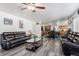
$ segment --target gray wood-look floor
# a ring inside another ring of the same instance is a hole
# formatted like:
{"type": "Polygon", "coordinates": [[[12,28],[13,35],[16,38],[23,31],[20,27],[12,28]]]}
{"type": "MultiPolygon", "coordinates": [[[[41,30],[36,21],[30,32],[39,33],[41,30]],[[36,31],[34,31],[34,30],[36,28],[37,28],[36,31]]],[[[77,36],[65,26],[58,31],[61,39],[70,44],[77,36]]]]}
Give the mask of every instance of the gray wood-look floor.
{"type": "Polygon", "coordinates": [[[29,51],[25,49],[25,44],[19,46],[12,49],[5,51],[7,50],[0,49],[0,56],[63,56],[62,48],[61,45],[60,40],[57,39],[53,40],[44,39],[43,44],[43,46],[39,47],[35,52],[29,51]]]}

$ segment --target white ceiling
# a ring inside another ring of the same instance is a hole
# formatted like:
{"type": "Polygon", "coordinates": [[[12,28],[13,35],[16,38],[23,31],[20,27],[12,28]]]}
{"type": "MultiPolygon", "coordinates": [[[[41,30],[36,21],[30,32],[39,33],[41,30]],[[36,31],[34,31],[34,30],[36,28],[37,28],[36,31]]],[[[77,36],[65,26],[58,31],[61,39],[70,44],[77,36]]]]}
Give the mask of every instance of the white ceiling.
{"type": "Polygon", "coordinates": [[[77,8],[78,10],[79,4],[75,3],[42,3],[42,5],[43,5],[47,8],[44,10],[37,10],[34,14],[32,11],[26,10],[22,11],[21,8],[21,4],[19,3],[0,3],[0,11],[3,11],[17,16],[27,19],[35,21],[49,22],[51,22],[55,20],[59,20],[63,18],[66,18],[72,14],[73,14],[73,13],[77,8]]]}

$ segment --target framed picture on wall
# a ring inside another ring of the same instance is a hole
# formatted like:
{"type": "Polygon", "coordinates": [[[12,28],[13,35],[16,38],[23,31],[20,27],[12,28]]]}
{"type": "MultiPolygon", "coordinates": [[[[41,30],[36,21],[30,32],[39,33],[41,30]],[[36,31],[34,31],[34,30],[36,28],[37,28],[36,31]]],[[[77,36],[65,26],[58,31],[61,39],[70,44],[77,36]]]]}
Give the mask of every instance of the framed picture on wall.
{"type": "Polygon", "coordinates": [[[13,23],[12,19],[6,18],[4,18],[4,24],[7,25],[12,25],[13,23]]]}
{"type": "Polygon", "coordinates": [[[23,28],[23,20],[19,20],[19,28],[23,28]]]}

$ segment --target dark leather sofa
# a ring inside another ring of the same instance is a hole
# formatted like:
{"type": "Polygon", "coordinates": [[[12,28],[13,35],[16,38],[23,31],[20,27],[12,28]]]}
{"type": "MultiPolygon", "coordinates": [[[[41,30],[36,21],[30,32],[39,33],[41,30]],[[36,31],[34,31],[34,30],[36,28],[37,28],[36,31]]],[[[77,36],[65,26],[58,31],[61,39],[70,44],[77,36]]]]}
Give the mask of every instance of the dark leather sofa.
{"type": "Polygon", "coordinates": [[[3,49],[7,50],[19,45],[23,43],[25,43],[26,40],[30,39],[30,36],[26,36],[26,33],[24,32],[3,32],[1,36],[1,43],[2,49],[3,49]]]}
{"type": "Polygon", "coordinates": [[[79,57],[79,33],[77,32],[75,32],[69,31],[66,36],[67,37],[63,39],[62,42],[62,46],[64,54],[65,55],[67,56],[72,55],[76,55],[77,56],[78,55],[79,57]]]}
{"type": "Polygon", "coordinates": [[[66,43],[66,40],[63,44],[63,51],[66,56],[73,55],[79,55],[79,45],[77,44],[72,43],[67,41],[66,43]]]}

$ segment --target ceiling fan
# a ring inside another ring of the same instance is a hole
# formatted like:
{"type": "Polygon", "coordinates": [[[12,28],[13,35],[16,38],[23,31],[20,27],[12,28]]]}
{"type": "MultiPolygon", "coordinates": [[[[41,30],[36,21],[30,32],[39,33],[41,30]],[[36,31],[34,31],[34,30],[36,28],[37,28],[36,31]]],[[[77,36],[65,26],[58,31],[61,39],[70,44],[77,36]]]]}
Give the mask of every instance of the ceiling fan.
{"type": "Polygon", "coordinates": [[[23,6],[25,6],[20,9],[23,10],[27,9],[32,11],[33,12],[37,11],[35,10],[37,9],[44,10],[45,8],[45,7],[36,3],[22,3],[23,6]]]}

